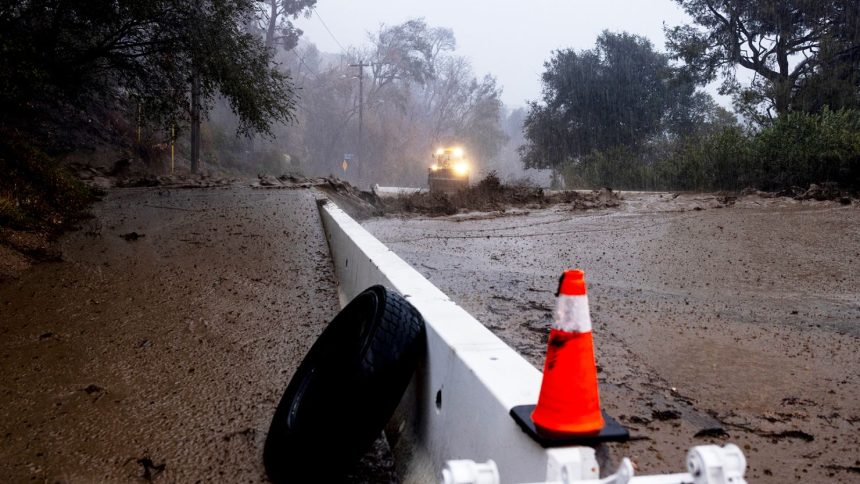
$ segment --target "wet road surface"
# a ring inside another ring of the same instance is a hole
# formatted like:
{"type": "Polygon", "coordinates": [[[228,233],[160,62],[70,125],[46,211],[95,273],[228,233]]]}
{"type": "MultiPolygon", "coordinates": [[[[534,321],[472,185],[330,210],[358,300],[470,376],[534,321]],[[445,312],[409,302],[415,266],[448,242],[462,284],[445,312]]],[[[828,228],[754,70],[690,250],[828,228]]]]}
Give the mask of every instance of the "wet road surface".
{"type": "Polygon", "coordinates": [[[570,266],[587,270],[603,406],[627,425],[638,440],[613,446],[615,456],[630,456],[643,474],[682,471],[687,448],[698,444],[734,442],[742,447],[748,459],[748,478],[755,482],[785,482],[803,479],[816,482],[857,482],[860,465],[860,352],[860,207],[829,202],[806,202],[750,196],[729,204],[710,195],[629,195],[619,209],[574,212],[565,207],[500,214],[467,214],[438,218],[377,218],[364,221],[364,226],[534,364],[541,369],[559,273],[570,266]]]}
{"type": "Polygon", "coordinates": [[[200,190],[115,190],[94,208],[96,218],[62,240],[64,262],[38,264],[18,280],[0,285],[0,473],[3,482],[127,482],[141,479],[162,482],[252,482],[264,480],[262,447],[274,407],[300,359],[338,309],[331,264],[313,196],[309,190],[266,191],[236,188],[200,190]]]}

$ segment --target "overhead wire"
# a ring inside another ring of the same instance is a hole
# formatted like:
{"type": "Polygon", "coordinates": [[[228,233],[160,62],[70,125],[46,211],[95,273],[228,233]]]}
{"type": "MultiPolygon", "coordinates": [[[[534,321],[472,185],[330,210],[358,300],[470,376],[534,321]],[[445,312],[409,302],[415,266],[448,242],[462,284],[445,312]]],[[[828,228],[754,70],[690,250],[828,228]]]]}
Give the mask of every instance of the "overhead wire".
{"type": "Polygon", "coordinates": [[[297,53],[295,49],[291,49],[290,52],[292,52],[296,57],[302,66],[303,66],[307,69],[309,73],[315,77],[317,79],[319,78],[319,74],[312,69],[306,62],[305,64],[304,58],[297,53]]]}
{"type": "Polygon", "coordinates": [[[313,11],[316,16],[325,29],[334,41],[340,48],[344,55],[348,55],[347,51],[334,35],[318,12],[316,8],[313,8],[313,11]]]}

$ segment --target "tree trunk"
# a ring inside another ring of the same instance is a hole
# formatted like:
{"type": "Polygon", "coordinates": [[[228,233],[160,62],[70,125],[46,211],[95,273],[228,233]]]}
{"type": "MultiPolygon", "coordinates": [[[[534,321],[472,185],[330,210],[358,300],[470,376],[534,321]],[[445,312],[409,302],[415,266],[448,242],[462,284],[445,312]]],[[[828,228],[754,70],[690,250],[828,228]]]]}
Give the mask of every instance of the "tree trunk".
{"type": "Polygon", "coordinates": [[[269,19],[266,36],[265,44],[267,48],[272,49],[274,46],[275,39],[276,29],[278,22],[278,0],[270,0],[270,12],[269,19]]]}
{"type": "Polygon", "coordinates": [[[201,142],[200,137],[200,77],[196,66],[192,75],[191,86],[191,173],[197,173],[199,169],[200,151],[200,146],[201,142]]]}
{"type": "Polygon", "coordinates": [[[778,80],[774,82],[774,102],[777,113],[780,116],[788,113],[790,108],[792,91],[794,82],[790,75],[788,53],[786,45],[787,39],[790,34],[783,30],[779,35],[776,48],[777,66],[779,70],[779,76],[778,80]]]}
{"type": "Polygon", "coordinates": [[[791,108],[791,97],[793,86],[793,82],[788,78],[781,78],[776,82],[774,82],[773,87],[774,91],[773,95],[774,101],[774,107],[779,117],[788,113],[791,108]]]}

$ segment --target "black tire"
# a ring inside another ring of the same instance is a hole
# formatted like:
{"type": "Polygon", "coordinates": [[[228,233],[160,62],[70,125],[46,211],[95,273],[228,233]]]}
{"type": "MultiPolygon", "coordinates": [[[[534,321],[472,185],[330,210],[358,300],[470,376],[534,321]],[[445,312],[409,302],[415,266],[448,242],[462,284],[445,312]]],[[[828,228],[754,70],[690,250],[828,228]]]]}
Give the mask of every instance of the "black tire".
{"type": "Polygon", "coordinates": [[[335,317],[313,345],[293,376],[275,412],[264,448],[264,462],[269,478],[275,482],[328,482],[340,480],[370,448],[394,412],[424,351],[425,343],[425,323],[419,312],[405,299],[381,286],[373,286],[357,296],[335,317]]]}

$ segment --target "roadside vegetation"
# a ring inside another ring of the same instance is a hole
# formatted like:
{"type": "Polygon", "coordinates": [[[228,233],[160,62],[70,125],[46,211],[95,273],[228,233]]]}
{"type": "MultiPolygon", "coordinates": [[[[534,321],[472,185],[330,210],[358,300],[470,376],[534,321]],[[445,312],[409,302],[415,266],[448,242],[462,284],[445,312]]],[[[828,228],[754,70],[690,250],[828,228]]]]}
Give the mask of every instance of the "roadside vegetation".
{"type": "Polygon", "coordinates": [[[290,76],[273,66],[274,46],[294,47],[298,34],[289,19],[316,3],[312,0],[273,2],[263,19],[257,2],[243,0],[187,2],[175,0],[148,2],[124,1],[40,1],[6,2],[0,9],[0,129],[0,241],[12,246],[16,231],[27,231],[49,239],[74,222],[98,193],[80,182],[69,168],[69,160],[105,167],[127,166],[133,161],[143,169],[162,173],[168,145],[191,130],[194,118],[218,102],[230,107],[239,133],[271,133],[273,125],[294,120],[296,98],[290,76]],[[266,28],[273,33],[269,38],[259,34],[266,28]],[[191,93],[200,109],[195,111],[191,93]]]}
{"type": "MultiPolygon", "coordinates": [[[[95,191],[86,186],[63,167],[40,150],[23,141],[11,139],[7,139],[0,143],[0,171],[5,175],[0,178],[0,226],[16,230],[33,230],[50,234],[54,234],[65,228],[79,217],[81,212],[97,195],[95,191]]],[[[0,242],[4,239],[0,233],[0,242]]]]}
{"type": "Polygon", "coordinates": [[[577,52],[569,49],[554,52],[543,76],[544,94],[542,100],[531,103],[524,127],[526,142],[520,150],[526,167],[554,169],[570,187],[608,186],[630,189],[735,190],[752,187],[771,191],[827,183],[855,192],[860,186],[860,8],[855,1],[798,2],[722,0],[675,0],[693,18],[693,24],[665,28],[668,53],[659,53],[647,39],[625,33],[603,32],[594,49],[577,52]],[[733,97],[734,114],[718,107],[701,86],[721,79],[720,93],[733,97]],[[752,75],[751,81],[743,81],[739,71],[752,75]]]}
{"type": "Polygon", "coordinates": [[[77,178],[82,174],[109,174],[114,177],[133,167],[136,172],[165,174],[172,143],[180,154],[179,169],[187,173],[188,133],[197,134],[195,126],[216,103],[231,110],[235,134],[272,133],[274,126],[295,120],[296,97],[291,77],[274,65],[275,49],[294,47],[299,34],[290,21],[314,4],[315,0],[282,0],[263,3],[246,0],[71,1],[39,0],[0,4],[0,174],[0,280],[17,276],[33,262],[62,258],[53,240],[86,216],[87,206],[101,194],[77,178]]]}
{"type": "Polygon", "coordinates": [[[665,140],[637,148],[622,146],[593,151],[562,167],[564,178],[571,186],[590,187],[609,186],[614,188],[660,190],[738,190],[753,188],[768,191],[777,191],[817,184],[835,184],[846,190],[855,191],[860,189],[860,111],[845,109],[834,111],[827,109],[820,113],[791,112],[758,129],[737,125],[703,130],[672,140],[665,140]]]}

